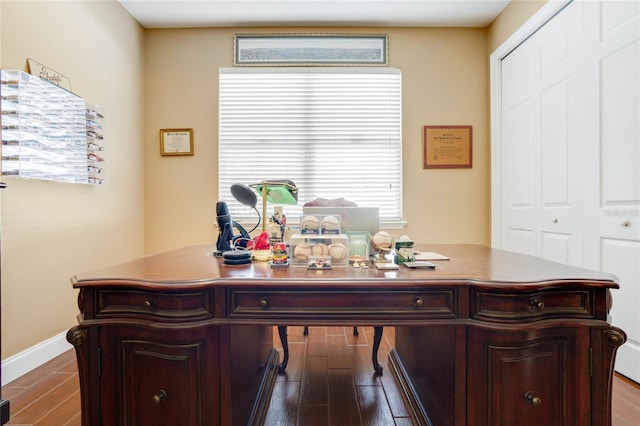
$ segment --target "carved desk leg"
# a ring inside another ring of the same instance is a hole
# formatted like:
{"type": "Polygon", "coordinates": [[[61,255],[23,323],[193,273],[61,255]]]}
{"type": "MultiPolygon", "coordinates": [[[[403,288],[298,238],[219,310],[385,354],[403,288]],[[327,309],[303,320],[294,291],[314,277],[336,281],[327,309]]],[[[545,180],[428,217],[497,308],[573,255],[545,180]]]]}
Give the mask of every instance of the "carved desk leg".
{"type": "Polygon", "coordinates": [[[610,426],[612,419],[611,415],[612,405],[612,392],[614,368],[617,349],[626,342],[627,338],[625,332],[616,327],[612,326],[604,329],[595,328],[592,332],[593,352],[593,367],[592,390],[592,424],[596,424],[604,426],[610,426]]]}
{"type": "Polygon", "coordinates": [[[90,359],[89,329],[81,326],[73,326],[67,333],[66,337],[68,342],[72,344],[75,349],[77,366],[79,374],[79,378],[81,405],[82,425],[99,424],[101,411],[99,398],[92,398],[91,395],[99,395],[99,383],[88,379],[96,374],[95,365],[93,370],[90,359]]]}
{"type": "MultiPolygon", "coordinates": [[[[372,353],[372,362],[374,370],[376,374],[382,374],[383,368],[378,361],[378,353],[383,333],[383,327],[379,326],[374,327],[374,339],[372,353]]],[[[283,350],[283,361],[278,366],[278,372],[283,374],[286,369],[288,362],[289,356],[287,332],[287,326],[278,326],[278,332],[283,350]]],[[[357,327],[354,327],[354,335],[357,335],[357,327]]]]}
{"type": "Polygon", "coordinates": [[[288,363],[289,355],[288,345],[287,332],[287,326],[278,326],[278,332],[283,350],[284,353],[283,360],[278,366],[278,373],[284,373],[288,363]]]}
{"type": "Polygon", "coordinates": [[[383,326],[375,326],[374,329],[374,339],[372,353],[372,359],[374,370],[376,374],[382,374],[383,367],[378,363],[378,358],[377,356],[383,333],[383,326]]]}

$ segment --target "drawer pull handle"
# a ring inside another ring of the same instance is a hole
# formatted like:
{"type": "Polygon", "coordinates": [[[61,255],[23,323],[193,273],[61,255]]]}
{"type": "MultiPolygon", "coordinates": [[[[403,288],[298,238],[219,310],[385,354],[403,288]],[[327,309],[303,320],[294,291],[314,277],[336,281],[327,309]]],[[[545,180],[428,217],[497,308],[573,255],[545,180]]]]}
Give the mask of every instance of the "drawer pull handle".
{"type": "Polygon", "coordinates": [[[263,309],[269,308],[268,307],[268,299],[266,298],[262,298],[259,303],[260,307],[263,309]]]}
{"type": "Polygon", "coordinates": [[[149,300],[145,300],[144,305],[147,308],[152,308],[154,307],[156,303],[155,300],[151,299],[147,299],[149,300]]]}
{"type": "Polygon", "coordinates": [[[424,303],[422,297],[415,297],[414,300],[414,306],[417,307],[422,307],[424,303]]]}
{"type": "Polygon", "coordinates": [[[535,310],[542,310],[544,307],[544,302],[538,299],[532,299],[531,302],[531,307],[535,310]]]}
{"type": "Polygon", "coordinates": [[[152,397],[152,401],[153,405],[157,406],[159,405],[166,399],[167,395],[166,391],[162,390],[159,390],[157,394],[152,397]]]}
{"type": "Polygon", "coordinates": [[[631,221],[628,220],[624,222],[623,221],[622,226],[626,228],[631,227],[632,224],[631,221]]]}
{"type": "Polygon", "coordinates": [[[525,400],[530,404],[535,407],[540,406],[542,402],[540,397],[536,397],[534,396],[532,391],[528,391],[524,396],[525,400]]]}

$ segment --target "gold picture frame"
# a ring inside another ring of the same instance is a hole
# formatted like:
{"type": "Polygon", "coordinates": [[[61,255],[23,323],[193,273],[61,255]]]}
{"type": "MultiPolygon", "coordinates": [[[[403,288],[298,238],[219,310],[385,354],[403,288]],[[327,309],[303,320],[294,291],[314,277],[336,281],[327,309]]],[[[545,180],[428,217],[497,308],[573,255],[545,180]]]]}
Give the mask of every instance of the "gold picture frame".
{"type": "Polygon", "coordinates": [[[472,168],[472,126],[468,125],[455,126],[443,125],[441,126],[424,126],[423,133],[423,169],[454,168],[472,168]]]}
{"type": "Polygon", "coordinates": [[[162,156],[194,156],[193,129],[187,128],[183,128],[181,129],[160,129],[160,147],[162,156]]]}
{"type": "Polygon", "coordinates": [[[289,33],[291,34],[237,34],[234,38],[234,66],[383,66],[388,66],[388,36],[384,34],[305,34],[289,33]]]}

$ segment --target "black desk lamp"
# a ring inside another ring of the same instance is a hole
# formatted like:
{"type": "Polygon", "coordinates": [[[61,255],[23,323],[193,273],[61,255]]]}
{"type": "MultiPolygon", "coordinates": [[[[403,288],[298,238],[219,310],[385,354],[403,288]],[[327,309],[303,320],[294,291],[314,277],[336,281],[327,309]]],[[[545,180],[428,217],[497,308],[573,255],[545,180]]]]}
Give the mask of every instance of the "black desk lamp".
{"type": "Polygon", "coordinates": [[[256,207],[257,201],[257,197],[255,192],[251,188],[246,185],[242,184],[232,184],[230,188],[231,193],[236,200],[242,204],[246,206],[250,207],[254,209],[258,215],[259,219],[255,226],[248,232],[251,233],[256,229],[260,223],[261,218],[260,213],[256,207]]]}

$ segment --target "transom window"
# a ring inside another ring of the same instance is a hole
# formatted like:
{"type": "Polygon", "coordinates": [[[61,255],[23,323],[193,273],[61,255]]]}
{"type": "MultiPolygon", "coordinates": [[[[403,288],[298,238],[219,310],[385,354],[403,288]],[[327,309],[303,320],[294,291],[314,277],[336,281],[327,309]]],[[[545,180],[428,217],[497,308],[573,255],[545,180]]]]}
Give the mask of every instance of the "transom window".
{"type": "Polygon", "coordinates": [[[234,220],[244,223],[256,222],[255,212],[234,200],[229,187],[234,183],[252,184],[263,180],[290,179],[299,187],[298,206],[286,205],[283,212],[289,217],[300,217],[303,203],[319,198],[344,198],[364,207],[380,207],[381,227],[398,227],[402,221],[402,156],[401,75],[399,70],[386,68],[276,68],[235,68],[219,70],[219,199],[226,201],[234,220]]]}

